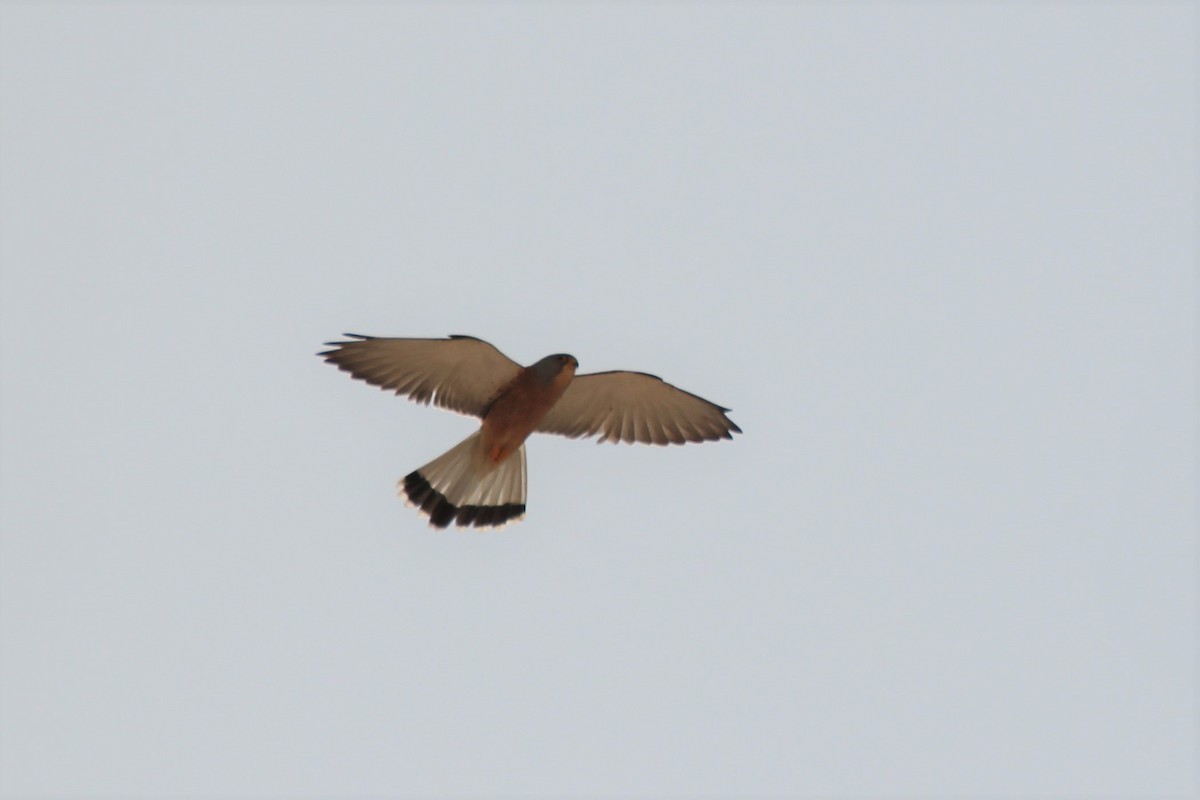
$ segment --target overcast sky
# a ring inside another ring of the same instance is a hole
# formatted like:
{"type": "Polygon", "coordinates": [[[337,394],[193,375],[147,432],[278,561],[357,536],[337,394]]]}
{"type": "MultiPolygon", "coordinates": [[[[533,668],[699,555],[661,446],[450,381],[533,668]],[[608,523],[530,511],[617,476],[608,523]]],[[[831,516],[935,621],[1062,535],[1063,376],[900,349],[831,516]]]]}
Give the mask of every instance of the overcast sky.
{"type": "Polygon", "coordinates": [[[0,792],[5,797],[555,796],[1191,796],[1197,781],[1197,115],[1198,13],[1194,3],[142,4],[5,2],[0,8],[0,792]],[[344,332],[398,336],[478,335],[522,363],[568,351],[585,371],[644,370],[727,407],[746,433],[733,441],[659,449],[536,437],[530,441],[528,517],[498,532],[434,531],[395,495],[395,481],[471,433],[474,422],[355,383],[313,355],[344,332]]]}

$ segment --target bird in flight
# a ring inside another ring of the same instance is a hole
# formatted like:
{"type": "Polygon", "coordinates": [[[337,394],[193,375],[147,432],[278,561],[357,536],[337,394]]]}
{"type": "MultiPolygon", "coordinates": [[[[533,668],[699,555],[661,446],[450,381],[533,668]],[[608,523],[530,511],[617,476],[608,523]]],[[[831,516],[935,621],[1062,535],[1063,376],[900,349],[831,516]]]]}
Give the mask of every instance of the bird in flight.
{"type": "Polygon", "coordinates": [[[638,372],[614,371],[577,375],[578,360],[567,354],[550,355],[524,368],[489,343],[472,336],[454,335],[444,339],[390,338],[345,334],[350,340],[327,343],[332,349],[317,354],[355,378],[422,403],[435,405],[483,420],[480,429],[440,456],[399,481],[399,491],[438,528],[457,526],[494,527],[522,518],[526,509],[526,437],[535,432],[559,434],[572,438],[599,436],[599,442],[674,444],[730,439],[742,430],[724,414],[729,410],[671,385],[656,376],[638,372]]]}

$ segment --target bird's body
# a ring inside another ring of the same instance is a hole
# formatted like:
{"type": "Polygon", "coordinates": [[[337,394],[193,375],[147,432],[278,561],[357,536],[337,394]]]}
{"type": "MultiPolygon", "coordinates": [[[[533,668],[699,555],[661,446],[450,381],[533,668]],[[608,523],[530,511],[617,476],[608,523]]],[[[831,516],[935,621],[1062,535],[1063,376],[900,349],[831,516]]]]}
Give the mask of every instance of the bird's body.
{"type": "Polygon", "coordinates": [[[518,449],[558,401],[573,378],[578,362],[574,357],[563,354],[546,358],[522,372],[489,403],[481,425],[482,445],[489,461],[498,464],[518,449]]]}
{"type": "Polygon", "coordinates": [[[460,335],[441,339],[378,338],[347,334],[355,340],[329,343],[334,349],[319,354],[354,377],[411,398],[482,418],[481,428],[450,450],[402,479],[400,491],[441,529],[451,524],[481,527],[498,526],[524,516],[527,484],[524,441],[534,432],[556,433],[574,438],[599,434],[600,440],[665,444],[727,439],[740,430],[724,413],[728,410],[643,373],[618,371],[576,376],[577,360],[568,354],[550,355],[524,369],[485,341],[460,335]]]}

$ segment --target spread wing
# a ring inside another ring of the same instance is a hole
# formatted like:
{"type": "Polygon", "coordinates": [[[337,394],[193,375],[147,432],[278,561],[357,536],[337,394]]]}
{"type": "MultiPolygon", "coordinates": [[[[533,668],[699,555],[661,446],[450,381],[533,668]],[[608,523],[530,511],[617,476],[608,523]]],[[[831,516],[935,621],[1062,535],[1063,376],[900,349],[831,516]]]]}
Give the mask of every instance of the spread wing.
{"type": "Polygon", "coordinates": [[[318,354],[355,378],[425,404],[429,403],[468,415],[481,416],[487,404],[499,389],[515,377],[523,368],[492,345],[475,337],[456,335],[445,339],[379,338],[345,333],[354,340],[326,343],[335,348],[318,354]]]}
{"type": "Polygon", "coordinates": [[[732,434],[741,430],[723,413],[729,410],[669,384],[655,376],[637,372],[615,371],[576,376],[559,400],[542,421],[536,430],[578,438],[600,434],[599,442],[637,442],[658,444],[698,442],[732,438],[732,434]]]}

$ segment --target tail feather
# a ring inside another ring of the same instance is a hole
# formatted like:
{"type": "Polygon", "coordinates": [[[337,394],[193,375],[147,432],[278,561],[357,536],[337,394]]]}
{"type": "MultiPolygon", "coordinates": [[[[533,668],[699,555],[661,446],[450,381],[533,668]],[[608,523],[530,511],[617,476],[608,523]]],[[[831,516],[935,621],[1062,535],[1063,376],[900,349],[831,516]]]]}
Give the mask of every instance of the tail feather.
{"type": "Polygon", "coordinates": [[[444,528],[450,525],[484,527],[501,526],[524,516],[527,482],[525,449],[523,445],[498,466],[487,459],[480,440],[480,433],[476,432],[442,455],[406,476],[400,483],[400,490],[410,503],[429,516],[432,527],[444,528]]]}

